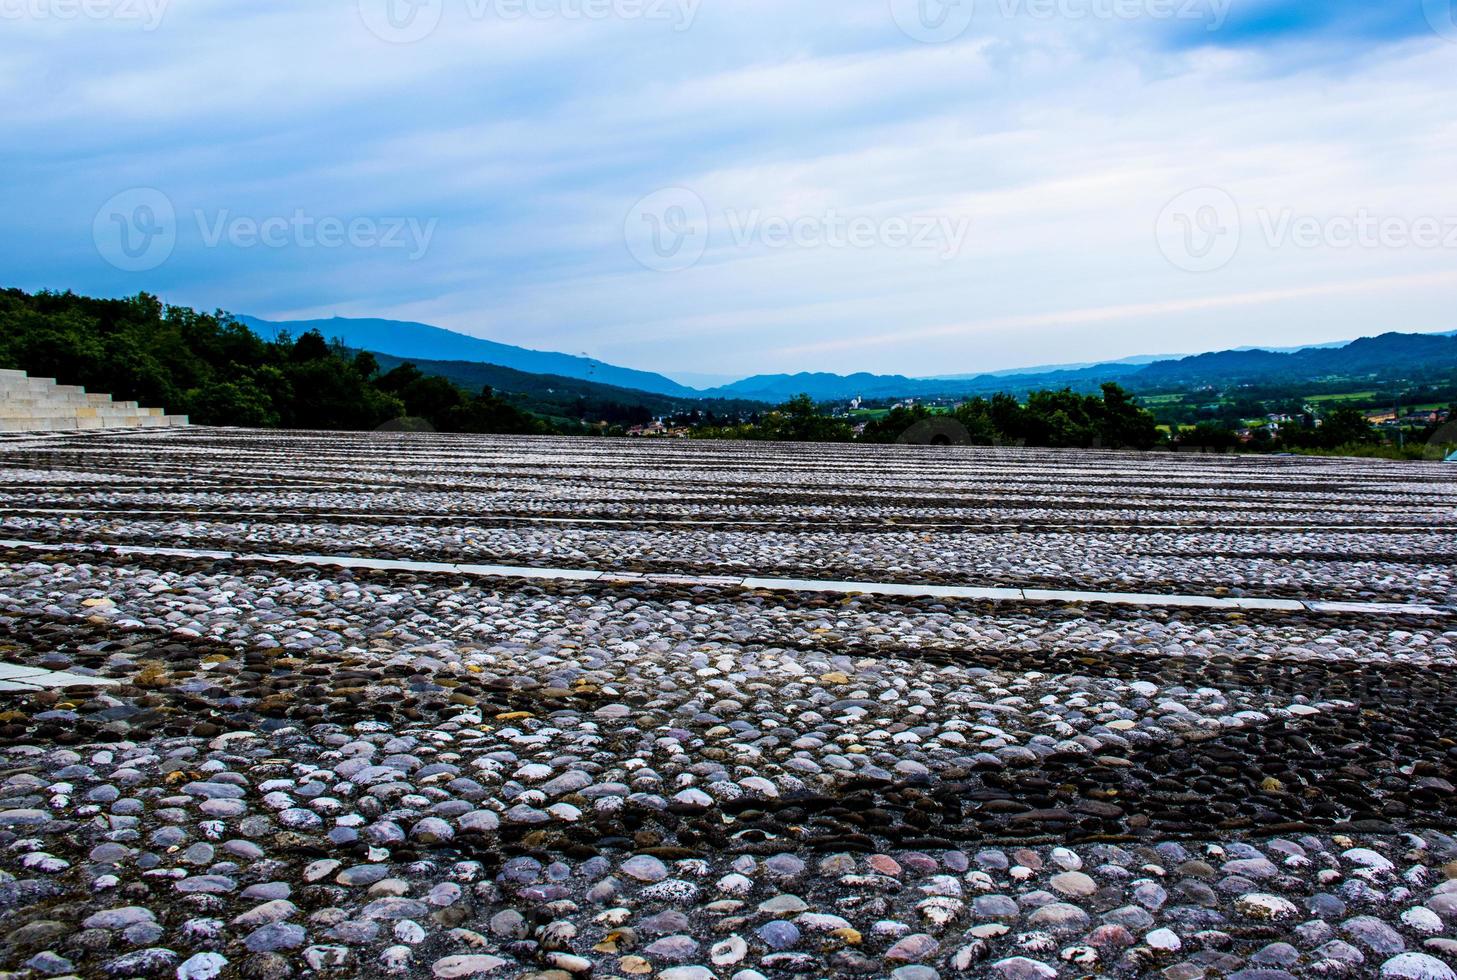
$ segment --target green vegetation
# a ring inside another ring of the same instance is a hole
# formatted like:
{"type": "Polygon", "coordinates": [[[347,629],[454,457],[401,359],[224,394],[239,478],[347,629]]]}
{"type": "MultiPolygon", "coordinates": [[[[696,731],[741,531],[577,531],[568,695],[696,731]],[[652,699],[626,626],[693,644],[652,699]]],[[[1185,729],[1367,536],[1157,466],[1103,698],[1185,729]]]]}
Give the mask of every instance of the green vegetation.
{"type": "Polygon", "coordinates": [[[374,351],[378,364],[386,371],[411,362],[424,374],[442,377],[469,391],[477,391],[487,386],[519,408],[552,421],[564,432],[581,431],[583,419],[617,428],[645,425],[656,418],[679,418],[683,424],[696,424],[711,418],[715,425],[764,411],[764,404],[745,400],[695,399],[654,393],[557,375],[533,373],[481,362],[413,359],[408,360],[374,351]]]}
{"type": "Polygon", "coordinates": [[[413,368],[401,367],[381,376],[375,358],[330,344],[316,331],[266,342],[224,313],[208,314],[162,303],[147,293],[121,300],[102,300],[48,292],[32,295],[10,288],[0,292],[0,366],[14,368],[181,413],[202,424],[315,429],[367,430],[404,416],[418,417],[441,431],[528,433],[549,432],[551,427],[498,398],[489,388],[470,395],[441,378],[426,378],[413,368]]]}
{"type": "Polygon", "coordinates": [[[1350,402],[1358,404],[1368,404],[1377,398],[1378,392],[1373,390],[1358,392],[1332,393],[1310,395],[1307,400],[1315,403],[1330,402],[1350,402]]]}
{"type": "Polygon", "coordinates": [[[1132,394],[1115,383],[1104,383],[1095,395],[1071,389],[1029,391],[1023,400],[1006,393],[937,405],[817,403],[806,393],[773,408],[745,400],[688,399],[472,362],[408,362],[396,357],[348,349],[315,331],[265,340],[228,315],[165,305],[149,294],[114,300],[0,289],[0,364],[188,415],[200,424],[318,429],[372,429],[405,417],[445,432],[625,434],[638,428],[702,438],[888,443],[901,442],[1339,454],[1431,459],[1441,444],[1445,407],[1457,400],[1457,383],[1434,371],[1419,381],[1327,377],[1292,388],[1270,382],[1132,394]],[[1398,405],[1404,417],[1373,427],[1367,417],[1398,405]]]}
{"type": "Polygon", "coordinates": [[[895,407],[865,421],[858,436],[851,419],[834,417],[805,393],[749,422],[727,427],[703,427],[692,432],[697,437],[796,441],[892,443],[902,441],[981,445],[1010,444],[1057,447],[1152,448],[1160,441],[1154,418],[1115,383],[1102,385],[1101,396],[1083,395],[1069,390],[1032,392],[1024,404],[1007,394],[972,399],[946,411],[919,405],[895,407]]]}

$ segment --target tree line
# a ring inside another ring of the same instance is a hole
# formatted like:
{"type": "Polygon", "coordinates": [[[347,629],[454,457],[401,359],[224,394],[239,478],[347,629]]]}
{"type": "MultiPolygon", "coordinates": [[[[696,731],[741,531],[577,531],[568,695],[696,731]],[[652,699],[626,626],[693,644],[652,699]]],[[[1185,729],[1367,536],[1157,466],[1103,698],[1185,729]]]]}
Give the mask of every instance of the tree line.
{"type": "Polygon", "coordinates": [[[62,293],[0,289],[0,364],[146,405],[163,407],[201,424],[272,428],[370,430],[403,416],[421,419],[436,430],[452,432],[551,433],[554,427],[505,401],[488,387],[470,394],[443,378],[424,375],[410,363],[382,373],[373,354],[351,352],[313,330],[296,338],[284,334],[266,340],[223,312],[208,314],[163,303],[148,293],[122,299],[97,299],[62,293]]]}
{"type": "MultiPolygon", "coordinates": [[[[594,402],[577,392],[555,410],[581,414],[554,422],[514,404],[487,385],[475,390],[392,357],[385,371],[373,354],[349,350],[316,332],[265,339],[227,314],[167,305],[148,293],[121,299],[96,299],[65,293],[0,289],[0,364],[186,415],[199,424],[270,428],[368,430],[407,416],[445,432],[544,434],[581,431],[615,435],[652,419],[648,406],[594,402]]],[[[668,424],[698,438],[870,443],[931,442],[978,445],[1325,452],[1392,452],[1359,409],[1342,405],[1325,414],[1320,425],[1284,426],[1274,435],[1262,429],[1246,444],[1227,426],[1211,420],[1167,435],[1153,414],[1116,383],[1104,383],[1097,395],[1064,390],[1032,391],[1023,401],[1009,394],[973,398],[947,410],[905,404],[859,424],[802,395],[776,407],[757,410],[736,403],[682,410],[668,417],[668,424]]],[[[1426,432],[1402,454],[1420,457],[1426,432]]]]}
{"type": "Polygon", "coordinates": [[[1024,403],[1008,394],[973,398],[948,411],[937,411],[922,405],[899,406],[859,427],[851,419],[833,416],[820,409],[809,395],[802,394],[748,422],[736,425],[702,426],[692,432],[697,437],[795,441],[893,443],[897,442],[984,445],[1014,444],[1051,447],[1091,447],[1153,449],[1161,439],[1155,418],[1116,383],[1105,383],[1099,395],[1081,394],[1068,390],[1031,392],[1024,403]]]}

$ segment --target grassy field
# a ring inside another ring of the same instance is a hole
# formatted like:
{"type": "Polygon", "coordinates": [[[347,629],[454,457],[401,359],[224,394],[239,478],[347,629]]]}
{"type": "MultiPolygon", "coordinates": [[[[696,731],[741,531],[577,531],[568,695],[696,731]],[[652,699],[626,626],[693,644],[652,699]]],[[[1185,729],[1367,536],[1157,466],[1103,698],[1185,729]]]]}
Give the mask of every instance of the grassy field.
{"type": "Polygon", "coordinates": [[[1339,403],[1348,402],[1371,401],[1377,397],[1378,393],[1374,390],[1358,392],[1322,394],[1309,396],[1306,400],[1313,403],[1327,403],[1334,402],[1339,403]]]}

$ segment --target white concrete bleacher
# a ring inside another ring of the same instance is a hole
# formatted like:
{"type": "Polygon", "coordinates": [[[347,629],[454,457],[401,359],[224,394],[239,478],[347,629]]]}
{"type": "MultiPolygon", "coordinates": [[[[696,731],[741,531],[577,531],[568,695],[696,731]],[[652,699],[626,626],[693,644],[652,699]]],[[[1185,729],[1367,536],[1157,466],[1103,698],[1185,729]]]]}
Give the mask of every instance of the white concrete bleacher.
{"type": "Polygon", "coordinates": [[[109,394],[88,393],[80,386],[58,384],[55,379],[30,377],[21,370],[0,369],[0,432],[62,432],[66,431],[180,427],[188,424],[187,415],[167,415],[164,409],[139,406],[136,401],[114,401],[109,394]]]}

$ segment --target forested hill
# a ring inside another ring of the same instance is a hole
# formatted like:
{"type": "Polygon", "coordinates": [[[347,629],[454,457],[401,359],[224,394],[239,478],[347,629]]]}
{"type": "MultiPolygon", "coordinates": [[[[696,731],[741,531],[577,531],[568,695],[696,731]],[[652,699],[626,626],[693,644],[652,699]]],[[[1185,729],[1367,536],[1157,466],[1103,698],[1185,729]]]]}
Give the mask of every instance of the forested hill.
{"type": "Polygon", "coordinates": [[[764,410],[763,403],[744,399],[715,399],[666,395],[564,376],[526,372],[498,365],[469,361],[444,361],[415,358],[407,359],[372,351],[382,370],[388,371],[406,363],[414,364],[422,373],[445,378],[466,389],[474,391],[489,386],[518,406],[542,416],[566,419],[589,419],[624,425],[644,424],[654,418],[696,411],[711,415],[738,416],[764,410]]]}
{"type": "Polygon", "coordinates": [[[124,299],[95,299],[68,293],[41,292],[33,295],[17,289],[0,290],[0,367],[14,368],[166,409],[201,424],[366,431],[406,415],[422,418],[441,431],[539,433],[552,431],[552,427],[487,391],[470,394],[441,378],[425,378],[416,371],[381,372],[372,355],[357,355],[329,342],[316,331],[266,340],[225,314],[166,305],[147,293],[124,299]]]}
{"type": "Polygon", "coordinates": [[[294,321],[270,321],[248,316],[237,317],[266,339],[281,331],[294,336],[314,330],[331,339],[338,338],[349,347],[387,354],[392,358],[414,362],[474,362],[500,366],[522,372],[592,381],[619,388],[682,397],[700,397],[698,392],[657,373],[618,366],[581,355],[530,349],[471,336],[422,323],[374,318],[334,318],[294,321]]]}
{"type": "Polygon", "coordinates": [[[1126,383],[1137,390],[1176,385],[1223,385],[1307,381],[1329,376],[1369,375],[1378,377],[1393,375],[1413,382],[1451,375],[1457,368],[1457,336],[1389,333],[1375,337],[1363,338],[1339,347],[1313,348],[1287,353],[1258,350],[1215,352],[1153,363],[1128,376],[1126,383]]]}

